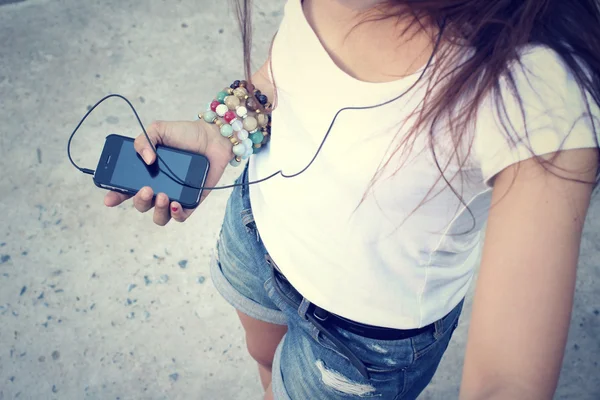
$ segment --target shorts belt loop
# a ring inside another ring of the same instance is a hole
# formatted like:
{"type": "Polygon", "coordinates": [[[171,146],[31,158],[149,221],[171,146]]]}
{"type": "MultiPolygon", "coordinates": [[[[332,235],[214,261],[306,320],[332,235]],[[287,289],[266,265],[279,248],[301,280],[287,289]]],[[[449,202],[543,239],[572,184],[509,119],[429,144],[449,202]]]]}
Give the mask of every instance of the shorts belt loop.
{"type": "Polygon", "coordinates": [[[440,318],[440,319],[434,322],[434,337],[437,341],[438,340],[443,336],[444,330],[443,322],[444,318],[440,318]]]}
{"type": "Polygon", "coordinates": [[[308,319],[306,315],[307,315],[308,310],[311,305],[310,301],[303,297],[301,302],[298,308],[298,313],[301,318],[305,321],[309,320],[308,319]]]}

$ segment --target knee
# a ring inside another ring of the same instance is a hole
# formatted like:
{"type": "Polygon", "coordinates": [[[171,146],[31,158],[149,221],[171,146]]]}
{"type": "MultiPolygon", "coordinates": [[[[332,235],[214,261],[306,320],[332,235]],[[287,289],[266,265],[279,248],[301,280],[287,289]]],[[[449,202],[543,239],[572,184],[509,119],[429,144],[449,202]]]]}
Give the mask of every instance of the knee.
{"type": "Polygon", "coordinates": [[[275,351],[271,346],[264,346],[264,344],[259,342],[253,341],[247,336],[246,339],[247,345],[247,349],[250,356],[260,365],[266,368],[271,369],[273,362],[275,351]]]}

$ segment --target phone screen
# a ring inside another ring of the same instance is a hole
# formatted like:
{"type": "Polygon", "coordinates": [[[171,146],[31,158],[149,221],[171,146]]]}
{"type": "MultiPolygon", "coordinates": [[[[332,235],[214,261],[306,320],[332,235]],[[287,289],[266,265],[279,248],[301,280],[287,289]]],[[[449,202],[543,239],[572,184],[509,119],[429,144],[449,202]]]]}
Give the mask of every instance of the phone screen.
{"type": "MultiPolygon", "coordinates": [[[[160,170],[166,171],[171,175],[160,160],[149,166],[143,160],[138,154],[134,148],[133,141],[123,140],[112,176],[110,180],[111,184],[116,186],[129,188],[136,191],[145,186],[150,186],[155,193],[165,193],[170,199],[180,199],[184,187],[160,170]]],[[[192,156],[179,152],[173,151],[167,148],[158,147],[157,152],[176,176],[184,182],[192,161],[192,156]]]]}

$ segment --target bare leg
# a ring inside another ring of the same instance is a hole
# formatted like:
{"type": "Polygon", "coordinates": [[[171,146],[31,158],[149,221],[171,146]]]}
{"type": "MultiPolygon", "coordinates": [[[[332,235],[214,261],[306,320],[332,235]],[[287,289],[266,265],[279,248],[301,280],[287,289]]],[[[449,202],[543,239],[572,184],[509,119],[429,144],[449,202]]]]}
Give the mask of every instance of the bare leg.
{"type": "Polygon", "coordinates": [[[272,324],[255,319],[239,311],[237,311],[239,317],[246,333],[246,341],[249,353],[254,360],[258,362],[259,373],[262,385],[265,390],[270,389],[272,365],[275,352],[277,347],[287,330],[287,326],[272,324]]]}
{"type": "Polygon", "coordinates": [[[271,384],[269,384],[267,388],[265,393],[264,400],[274,400],[274,397],[271,384]]]}

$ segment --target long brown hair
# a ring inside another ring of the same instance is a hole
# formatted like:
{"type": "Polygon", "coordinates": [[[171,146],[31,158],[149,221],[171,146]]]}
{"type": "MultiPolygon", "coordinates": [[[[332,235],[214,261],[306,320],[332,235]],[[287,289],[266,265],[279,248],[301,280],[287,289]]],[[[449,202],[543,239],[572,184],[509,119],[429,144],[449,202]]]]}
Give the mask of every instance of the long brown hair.
{"type": "MultiPolygon", "coordinates": [[[[406,32],[414,28],[430,31],[432,25],[442,36],[442,42],[452,44],[441,49],[430,74],[434,77],[428,84],[428,93],[417,111],[418,118],[410,133],[404,134],[391,156],[382,162],[368,189],[403,150],[410,148],[418,132],[428,131],[434,160],[443,180],[467,208],[460,191],[451,184],[455,177],[446,174],[450,162],[457,162],[460,169],[466,161],[472,145],[464,146],[465,134],[476,119],[479,107],[486,97],[491,95],[498,109],[498,114],[506,131],[506,140],[512,141],[511,122],[507,121],[500,81],[507,81],[510,90],[519,100],[523,117],[526,113],[510,66],[521,63],[521,49],[527,45],[542,45],[554,50],[570,69],[586,101],[587,113],[579,118],[590,118],[598,146],[597,128],[600,124],[592,115],[587,92],[596,104],[600,105],[600,2],[595,0],[388,0],[384,4],[390,11],[384,18],[396,18],[409,22],[406,32]],[[451,142],[454,146],[451,155],[440,162],[433,144],[435,127],[443,122],[450,125],[451,142]],[[452,51],[458,47],[470,50],[470,58],[464,59],[465,52],[452,51]]],[[[246,76],[250,79],[251,65],[251,0],[234,0],[242,33],[246,76]]],[[[556,168],[548,169],[554,160],[536,156],[532,154],[548,171],[556,174],[556,168]]],[[[432,199],[433,187],[420,205],[432,199]]],[[[592,185],[599,182],[584,182],[592,185]]]]}

